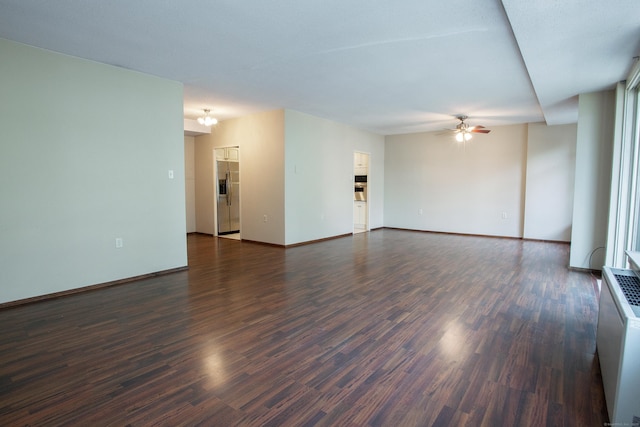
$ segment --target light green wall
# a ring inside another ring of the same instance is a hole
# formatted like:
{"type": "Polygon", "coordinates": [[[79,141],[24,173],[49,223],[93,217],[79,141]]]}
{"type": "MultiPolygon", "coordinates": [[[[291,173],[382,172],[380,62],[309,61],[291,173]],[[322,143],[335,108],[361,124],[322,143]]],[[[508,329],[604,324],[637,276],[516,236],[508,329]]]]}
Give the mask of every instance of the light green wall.
{"type": "Polygon", "coordinates": [[[2,198],[0,223],[0,303],[82,287],[179,267],[186,266],[184,151],[182,107],[182,84],[110,66],[66,56],[0,39],[0,194],[2,198]],[[115,238],[123,238],[124,247],[116,249],[115,238]],[[174,170],[174,179],[168,179],[168,170],[174,170]]]}
{"type": "Polygon", "coordinates": [[[354,151],[369,153],[371,163],[368,186],[369,194],[368,203],[370,222],[370,228],[383,227],[384,181],[384,137],[339,123],[291,110],[285,110],[285,156],[286,244],[292,244],[350,233],[353,231],[353,197],[354,151]]]}

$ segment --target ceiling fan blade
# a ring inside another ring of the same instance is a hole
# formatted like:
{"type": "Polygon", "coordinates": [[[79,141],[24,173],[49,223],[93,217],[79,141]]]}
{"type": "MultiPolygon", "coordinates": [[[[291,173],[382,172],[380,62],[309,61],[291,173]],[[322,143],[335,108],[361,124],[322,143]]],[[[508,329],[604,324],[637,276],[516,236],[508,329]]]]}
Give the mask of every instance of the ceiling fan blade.
{"type": "Polygon", "coordinates": [[[474,130],[470,130],[470,132],[475,133],[482,133],[486,134],[490,132],[490,130],[486,129],[472,129],[474,130]]]}

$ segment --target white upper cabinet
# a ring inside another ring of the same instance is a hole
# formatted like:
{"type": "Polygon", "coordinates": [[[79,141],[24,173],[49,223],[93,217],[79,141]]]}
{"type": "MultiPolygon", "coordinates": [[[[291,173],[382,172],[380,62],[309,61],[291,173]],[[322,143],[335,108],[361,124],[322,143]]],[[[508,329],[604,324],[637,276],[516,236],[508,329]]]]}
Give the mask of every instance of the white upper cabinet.
{"type": "Polygon", "coordinates": [[[219,160],[235,161],[239,161],[239,147],[226,147],[224,148],[215,148],[216,159],[219,160]]]}
{"type": "Polygon", "coordinates": [[[354,175],[368,175],[368,155],[363,153],[355,152],[354,155],[354,175]]]}

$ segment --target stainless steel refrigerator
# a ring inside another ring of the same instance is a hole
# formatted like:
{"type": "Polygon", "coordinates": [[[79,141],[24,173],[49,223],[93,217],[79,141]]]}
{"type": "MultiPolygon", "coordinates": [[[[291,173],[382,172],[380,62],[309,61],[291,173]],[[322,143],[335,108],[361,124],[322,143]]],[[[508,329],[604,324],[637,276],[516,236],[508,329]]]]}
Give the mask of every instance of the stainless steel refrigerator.
{"type": "Polygon", "coordinates": [[[240,232],[240,220],[239,197],[240,192],[239,169],[239,162],[235,161],[224,161],[218,160],[217,164],[218,186],[217,203],[218,235],[231,234],[240,232]]]}

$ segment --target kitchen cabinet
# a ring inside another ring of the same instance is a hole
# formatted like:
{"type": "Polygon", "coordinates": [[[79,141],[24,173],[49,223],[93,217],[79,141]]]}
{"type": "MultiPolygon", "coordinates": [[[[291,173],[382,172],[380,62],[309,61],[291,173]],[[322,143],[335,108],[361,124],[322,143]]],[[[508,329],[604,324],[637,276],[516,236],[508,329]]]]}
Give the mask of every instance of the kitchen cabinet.
{"type": "Polygon", "coordinates": [[[227,147],[223,148],[219,148],[215,149],[216,157],[217,160],[234,161],[239,161],[239,147],[227,147]]]}
{"type": "Polygon", "coordinates": [[[354,175],[368,175],[368,155],[363,153],[355,152],[354,155],[354,175]]]}
{"type": "Polygon", "coordinates": [[[367,202],[355,201],[354,204],[354,229],[361,229],[366,230],[367,226],[367,202]]]}

